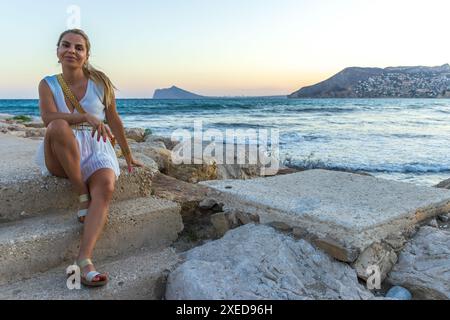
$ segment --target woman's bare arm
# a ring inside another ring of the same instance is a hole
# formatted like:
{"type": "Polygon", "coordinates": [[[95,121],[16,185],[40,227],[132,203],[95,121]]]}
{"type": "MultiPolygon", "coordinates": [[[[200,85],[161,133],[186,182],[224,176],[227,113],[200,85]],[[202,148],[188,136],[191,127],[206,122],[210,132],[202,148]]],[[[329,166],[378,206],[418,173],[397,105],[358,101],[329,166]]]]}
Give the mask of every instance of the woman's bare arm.
{"type": "Polygon", "coordinates": [[[65,120],[70,124],[77,124],[81,123],[86,122],[86,118],[84,114],[75,113],[71,114],[58,112],[52,93],[48,85],[44,79],[39,84],[39,105],[42,119],[46,128],[50,123],[50,122],[57,119],[61,119],[65,120]]]}
{"type": "Polygon", "coordinates": [[[115,99],[112,99],[112,104],[107,108],[106,109],[105,113],[108,124],[111,130],[122,150],[129,150],[129,148],[128,143],[126,138],[123,124],[121,119],[117,112],[115,99]]]}
{"type": "Polygon", "coordinates": [[[112,99],[112,104],[107,108],[105,112],[108,123],[113,135],[117,138],[117,140],[122,150],[122,153],[127,163],[128,168],[128,172],[132,172],[134,166],[141,167],[145,166],[141,162],[135,159],[134,158],[129,147],[128,142],[126,138],[123,124],[117,112],[115,99],[112,99]]]}

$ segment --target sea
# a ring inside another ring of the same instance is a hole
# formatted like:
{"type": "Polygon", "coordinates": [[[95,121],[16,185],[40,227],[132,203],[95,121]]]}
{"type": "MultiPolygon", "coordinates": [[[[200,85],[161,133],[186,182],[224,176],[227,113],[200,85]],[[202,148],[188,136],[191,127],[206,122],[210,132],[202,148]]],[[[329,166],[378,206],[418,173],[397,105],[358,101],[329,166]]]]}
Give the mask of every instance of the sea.
{"type": "MultiPolygon", "coordinates": [[[[277,133],[279,138],[279,152],[281,161],[288,166],[302,168],[320,168],[342,170],[363,171],[378,177],[427,186],[432,186],[450,177],[450,99],[299,99],[273,98],[228,98],[222,99],[188,100],[117,99],[117,109],[125,126],[150,129],[153,134],[170,137],[181,129],[194,132],[194,123],[201,123],[203,130],[215,129],[225,134],[226,130],[239,129],[243,132],[250,129],[259,132],[277,133]]],[[[0,114],[39,116],[38,100],[0,100],[0,114]]],[[[256,143],[249,139],[247,143],[256,143]]]]}

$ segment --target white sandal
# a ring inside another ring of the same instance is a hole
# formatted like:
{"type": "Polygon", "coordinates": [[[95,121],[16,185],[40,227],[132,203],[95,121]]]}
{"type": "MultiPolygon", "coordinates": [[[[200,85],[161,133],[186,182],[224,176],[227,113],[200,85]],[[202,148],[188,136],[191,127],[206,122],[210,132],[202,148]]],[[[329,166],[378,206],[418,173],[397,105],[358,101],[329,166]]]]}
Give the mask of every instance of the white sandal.
{"type": "Polygon", "coordinates": [[[81,283],[86,286],[93,287],[97,287],[106,285],[108,282],[108,275],[106,274],[102,274],[96,271],[91,271],[86,274],[86,276],[83,276],[83,274],[82,269],[89,265],[93,265],[91,259],[85,259],[79,262],[77,261],[76,260],[74,264],[78,266],[80,269],[81,279],[81,283]],[[106,280],[94,281],[93,281],[96,276],[104,276],[106,280]]]}
{"type": "MultiPolygon", "coordinates": [[[[88,213],[88,209],[81,209],[83,210],[79,210],[77,214],[78,220],[80,223],[84,223],[84,221],[81,221],[81,219],[86,217],[88,213]]],[[[79,203],[82,203],[89,202],[91,199],[89,194],[84,194],[79,196],[79,203]]]]}

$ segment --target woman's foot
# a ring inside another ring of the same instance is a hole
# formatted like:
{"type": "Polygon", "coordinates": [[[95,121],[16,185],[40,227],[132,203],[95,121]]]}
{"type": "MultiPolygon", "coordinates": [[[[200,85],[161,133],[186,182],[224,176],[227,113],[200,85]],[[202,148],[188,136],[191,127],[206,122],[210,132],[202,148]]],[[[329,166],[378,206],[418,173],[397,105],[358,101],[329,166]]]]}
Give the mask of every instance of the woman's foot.
{"type": "Polygon", "coordinates": [[[105,285],[108,281],[108,275],[103,273],[98,273],[95,268],[90,259],[80,259],[76,261],[80,268],[82,281],[83,284],[89,286],[101,286],[105,285]],[[94,274],[95,275],[93,277],[92,274],[94,274]]]}

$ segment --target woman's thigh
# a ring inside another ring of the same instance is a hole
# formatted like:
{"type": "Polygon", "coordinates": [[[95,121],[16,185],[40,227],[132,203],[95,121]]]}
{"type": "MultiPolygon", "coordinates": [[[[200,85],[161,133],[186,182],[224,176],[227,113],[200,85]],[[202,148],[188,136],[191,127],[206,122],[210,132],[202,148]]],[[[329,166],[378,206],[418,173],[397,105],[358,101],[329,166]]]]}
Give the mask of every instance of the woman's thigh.
{"type": "Polygon", "coordinates": [[[63,178],[67,178],[67,175],[64,170],[59,161],[54,153],[51,145],[50,136],[46,134],[45,138],[44,139],[44,147],[45,163],[47,168],[52,175],[63,178]]]}

